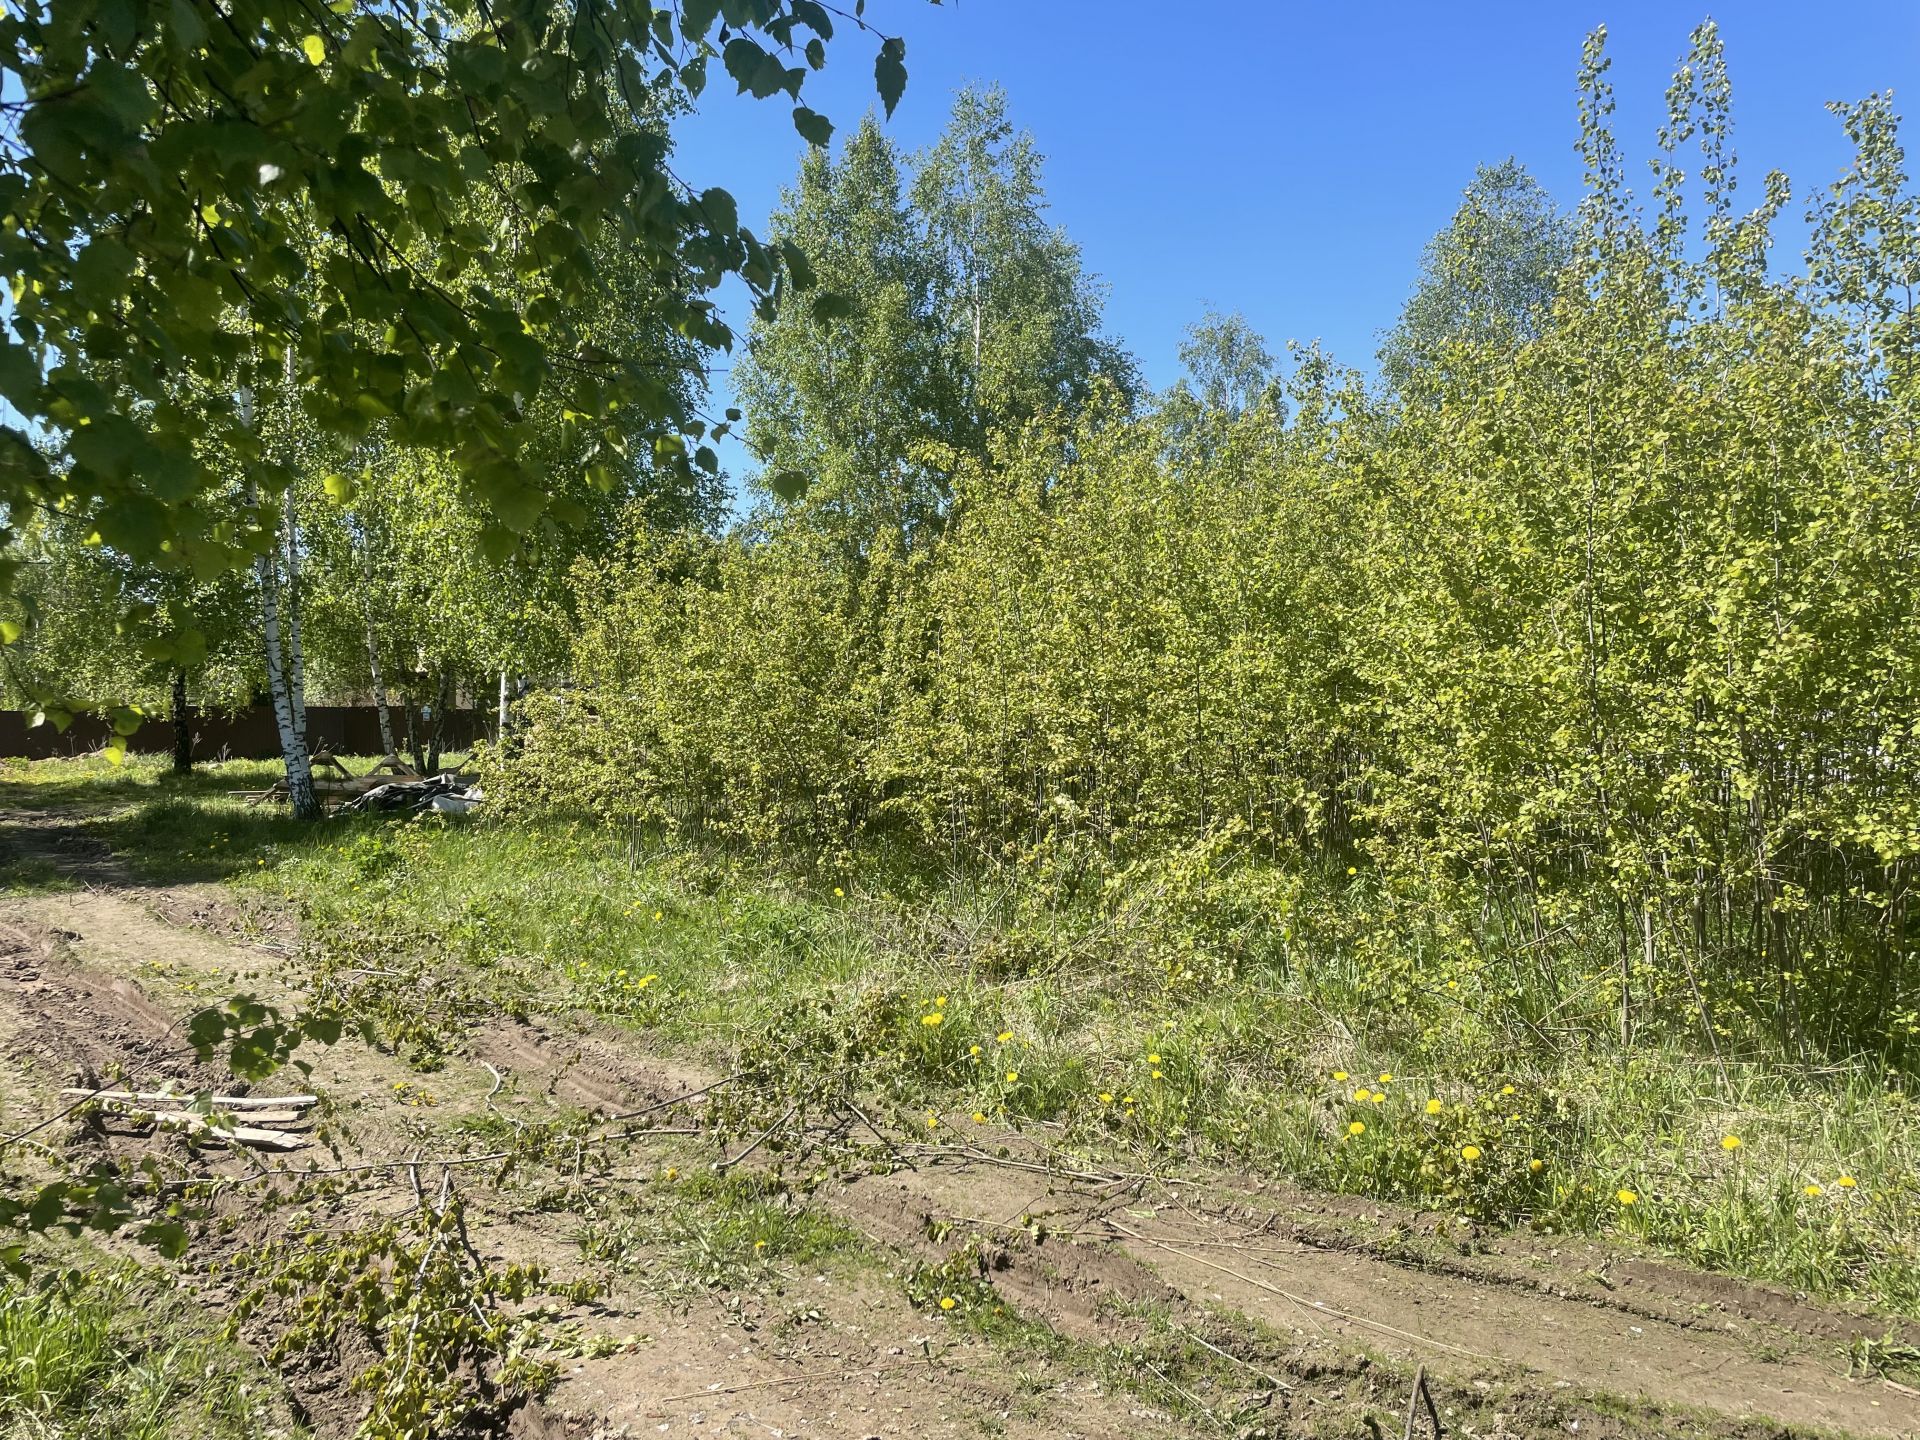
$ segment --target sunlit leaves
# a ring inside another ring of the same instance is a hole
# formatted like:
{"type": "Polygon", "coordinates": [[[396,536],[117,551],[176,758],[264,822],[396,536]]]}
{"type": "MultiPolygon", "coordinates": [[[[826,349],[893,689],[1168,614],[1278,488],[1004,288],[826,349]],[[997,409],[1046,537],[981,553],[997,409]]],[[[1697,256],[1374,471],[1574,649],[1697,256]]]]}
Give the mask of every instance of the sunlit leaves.
{"type": "MultiPolygon", "coordinates": [[[[799,100],[805,76],[825,63],[834,16],[813,0],[687,0],[675,7],[554,9],[552,0],[440,0],[406,16],[360,0],[335,0],[290,22],[267,0],[240,0],[211,25],[203,7],[178,0],[61,0],[0,16],[0,42],[18,61],[19,88],[5,100],[19,137],[0,159],[0,212],[31,220],[0,229],[0,263],[13,297],[0,356],[0,395],[27,420],[1,437],[0,506],[14,515],[49,506],[92,516],[103,541],[138,561],[207,575],[243,562],[247,545],[187,517],[242,473],[271,494],[286,484],[267,435],[231,399],[248,393],[254,417],[296,410],[319,434],[350,447],[380,428],[384,443],[454,456],[470,503],[523,535],[540,519],[550,479],[530,458],[528,427],[535,402],[556,386],[580,414],[668,435],[692,424],[683,392],[618,347],[589,344],[580,327],[610,248],[627,255],[669,325],[698,344],[725,347],[732,336],[705,292],[739,275],[766,312],[803,284],[789,249],[769,249],[740,228],[737,208],[721,189],[689,190],[669,168],[664,120],[704,85],[707,57],[718,58],[743,94],[799,100]]],[[[863,24],[885,57],[883,99],[897,103],[899,45],[863,24]]],[[[796,102],[792,123],[815,146],[832,136],[827,118],[796,102]]],[[[687,447],[662,446],[663,460],[692,467],[687,447]]]]}

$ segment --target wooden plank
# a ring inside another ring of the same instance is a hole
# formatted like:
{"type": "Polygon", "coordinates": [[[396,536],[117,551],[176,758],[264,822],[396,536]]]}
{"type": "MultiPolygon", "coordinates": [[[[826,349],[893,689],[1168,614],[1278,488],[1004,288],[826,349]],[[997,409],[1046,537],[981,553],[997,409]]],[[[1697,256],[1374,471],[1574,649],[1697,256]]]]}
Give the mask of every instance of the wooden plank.
{"type": "MultiPolygon", "coordinates": [[[[60,1091],[64,1098],[93,1098],[124,1103],[190,1105],[198,1098],[194,1092],[187,1091],[143,1092],[109,1089],[69,1088],[60,1091]]],[[[236,1096],[214,1095],[210,1098],[215,1109],[236,1110],[310,1107],[319,1103],[319,1097],[311,1095],[269,1096],[236,1096]]]]}

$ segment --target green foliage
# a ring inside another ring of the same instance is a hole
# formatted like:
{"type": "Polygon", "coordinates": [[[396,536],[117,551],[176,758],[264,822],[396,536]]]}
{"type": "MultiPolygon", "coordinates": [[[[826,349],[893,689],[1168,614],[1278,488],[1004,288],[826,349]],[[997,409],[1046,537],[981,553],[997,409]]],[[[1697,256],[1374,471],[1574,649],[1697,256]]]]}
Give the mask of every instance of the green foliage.
{"type": "MultiPolygon", "coordinates": [[[[10,527],[48,506],[86,519],[115,551],[205,578],[241,568],[269,543],[261,518],[217,503],[238,474],[270,496],[291,483],[287,457],[265,443],[253,416],[300,409],[319,432],[353,444],[378,429],[392,446],[444,450],[493,550],[506,551],[546,513],[564,520],[528,422],[544,399],[589,433],[639,433],[666,459],[706,429],[646,357],[606,343],[587,321],[616,252],[642,277],[665,325],[703,346],[731,340],[705,293],[735,274],[768,310],[797,286],[791,259],[741,227],[723,190],[693,194],[674,175],[655,119],[698,93],[713,55],[754,95],[799,97],[808,71],[778,58],[801,44],[816,69],[834,29],[830,12],[809,0],[667,7],[444,0],[407,15],[347,0],[318,11],[255,0],[210,19],[191,5],[145,0],[59,0],[0,18],[11,84],[3,108],[19,139],[0,158],[0,269],[11,282],[0,391],[25,423],[4,428],[0,497],[10,527]]],[[[881,35],[877,86],[890,109],[905,79],[903,41],[881,35]]]]}
{"type": "MultiPolygon", "coordinates": [[[[887,838],[963,862],[1022,863],[1054,898],[1071,903],[1159,856],[1223,846],[1215,861],[1368,867],[1385,936],[1400,906],[1433,904],[1432,947],[1415,957],[1379,949],[1378,998],[1404,1005],[1480,956],[1610,935],[1615,954],[1572,993],[1545,994],[1531,1022],[1576,1003],[1596,1022],[1690,1038],[1721,1054],[1758,1047],[1911,1066],[1920,1029],[1920,942],[1909,892],[1920,827],[1909,704],[1918,684],[1909,559],[1920,539],[1898,489],[1909,458],[1908,326],[1890,307],[1916,241],[1891,116],[1882,105],[1847,111],[1862,157],[1822,207],[1807,280],[1770,278],[1759,265],[1782,184],[1747,218],[1729,212],[1724,71],[1708,25],[1674,90],[1652,226],[1623,208],[1599,49],[1586,77],[1590,187],[1577,265],[1496,327],[1453,327],[1413,398],[1379,400],[1315,352],[1296,354],[1288,407],[1243,403],[1266,361],[1251,336],[1215,325],[1216,399],[1173,406],[1136,418],[1118,396],[1002,426],[986,449],[948,448],[938,539],[848,559],[802,523],[759,543],[598,571],[572,670],[579,688],[553,700],[505,797],[530,802],[561,756],[593,795],[644,821],[828,856],[887,838]],[[1707,218],[1697,256],[1685,243],[1677,142],[1700,137],[1707,218]]],[[[916,201],[951,240],[971,234],[970,187],[946,176],[1028,173],[1018,147],[993,165],[993,106],[964,100],[954,130],[922,165],[916,201]]],[[[1506,219],[1460,226],[1440,250],[1506,272],[1520,177],[1501,171],[1468,210],[1506,219]]],[[[1203,984],[1245,960],[1235,922],[1207,919],[1169,970],[1203,984]]],[[[834,184],[886,159],[873,139],[838,171],[814,158],[816,224],[829,225],[834,184]]],[[[897,230],[889,182],[859,182],[850,211],[897,230]]],[[[962,412],[999,383],[983,349],[979,370],[958,372],[962,412]]],[[[792,353],[782,374],[832,376],[826,357],[792,353]]],[[[900,500],[921,482],[865,471],[900,500]]]]}
{"type": "Polygon", "coordinates": [[[488,1265],[468,1241],[461,1198],[444,1186],[436,1202],[422,1200],[410,1216],[343,1236],[297,1218],[289,1234],[239,1252],[225,1266],[241,1289],[226,1322],[230,1339],[251,1318],[265,1310],[283,1323],[270,1359],[334,1350],[344,1343],[371,1346],[374,1357],[351,1377],[351,1389],[368,1398],[368,1408],[355,1433],[367,1440],[400,1440],[452,1432],[478,1418],[501,1415],[552,1381],[553,1360],[538,1352],[539,1325],[519,1309],[534,1294],[552,1294],[577,1303],[593,1297],[590,1283],[553,1284],[538,1264],[488,1265]]]}
{"type": "Polygon", "coordinates": [[[1548,322],[1564,271],[1572,259],[1578,236],[1574,222],[1558,209],[1549,193],[1515,160],[1510,158],[1496,165],[1479,167],[1449,225],[1428,242],[1417,283],[1395,326],[1384,336],[1379,356],[1383,378],[1398,391],[1414,388],[1450,363],[1449,348],[1458,344],[1512,348],[1537,337],[1548,322]]]}
{"type": "Polygon", "coordinates": [[[803,250],[827,295],[806,315],[793,307],[756,321],[734,383],[748,417],[747,442],[762,462],[761,487],[786,502],[809,496],[803,523],[826,530],[856,555],[886,536],[909,548],[926,543],[946,512],[956,454],[983,454],[990,432],[1059,405],[1079,406],[1100,376],[1132,390],[1132,360],[1100,334],[1101,292],[1081,268],[1078,248],[1046,220],[1039,156],[1030,136],[1013,130],[1000,90],[963,90],[939,142],[906,163],[870,116],[836,156],[810,153],[773,226],[777,240],[803,250]]]}

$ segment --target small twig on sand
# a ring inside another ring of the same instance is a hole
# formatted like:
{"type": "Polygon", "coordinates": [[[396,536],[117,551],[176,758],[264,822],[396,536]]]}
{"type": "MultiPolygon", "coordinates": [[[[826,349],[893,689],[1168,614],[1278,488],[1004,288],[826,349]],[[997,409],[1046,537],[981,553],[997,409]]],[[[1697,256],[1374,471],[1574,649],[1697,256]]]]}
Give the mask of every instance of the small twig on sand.
{"type": "MultiPolygon", "coordinates": [[[[920,1362],[879,1367],[810,1372],[772,1379],[720,1386],[664,1397],[655,1406],[662,1406],[780,1386],[852,1380],[878,1376],[902,1370],[924,1368],[920,1362]]],[[[657,1408],[648,1415],[664,1413],[657,1408]]]]}
{"type": "Polygon", "coordinates": [[[717,1172],[722,1172],[742,1162],[756,1151],[792,1118],[799,1108],[798,1101],[789,1106],[784,1114],[750,1143],[746,1148],[734,1157],[715,1162],[713,1169],[717,1172]]]}
{"type": "Polygon", "coordinates": [[[702,1096],[745,1077],[747,1072],[741,1071],[710,1084],[632,1111],[614,1113],[605,1117],[610,1122],[638,1118],[702,1096]]]}
{"type": "Polygon", "coordinates": [[[900,1150],[892,1138],[882,1131],[858,1104],[850,1099],[845,1101],[848,1108],[881,1142],[895,1159],[901,1161],[910,1169],[916,1169],[911,1159],[900,1150]]]}
{"type": "Polygon", "coordinates": [[[1443,1432],[1440,1420],[1426,1380],[1424,1365],[1419,1365],[1416,1369],[1409,1401],[1403,1440],[1413,1440],[1419,1402],[1424,1399],[1433,1432],[1433,1440],[1441,1440],[1443,1432]]]}
{"type": "Polygon", "coordinates": [[[1176,1329],[1207,1350],[1245,1369],[1279,1390],[1291,1392],[1295,1386],[1253,1365],[1244,1359],[1207,1340],[1196,1331],[1184,1325],[1176,1325],[1176,1329]]]}

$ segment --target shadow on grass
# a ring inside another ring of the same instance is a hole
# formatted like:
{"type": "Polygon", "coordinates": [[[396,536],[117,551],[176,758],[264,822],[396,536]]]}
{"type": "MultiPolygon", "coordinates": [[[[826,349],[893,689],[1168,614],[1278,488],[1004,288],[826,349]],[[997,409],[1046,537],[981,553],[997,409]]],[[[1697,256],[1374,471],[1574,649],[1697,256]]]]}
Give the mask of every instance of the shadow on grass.
{"type": "Polygon", "coordinates": [[[263,870],[377,820],[298,821],[279,805],[249,806],[229,792],[265,789],[279,769],[267,762],[235,762],[199,768],[191,776],[175,776],[153,757],[133,757],[121,768],[95,760],[38,762],[0,766],[0,888],[16,893],[59,891],[85,885],[157,886],[227,881],[263,870]]]}

